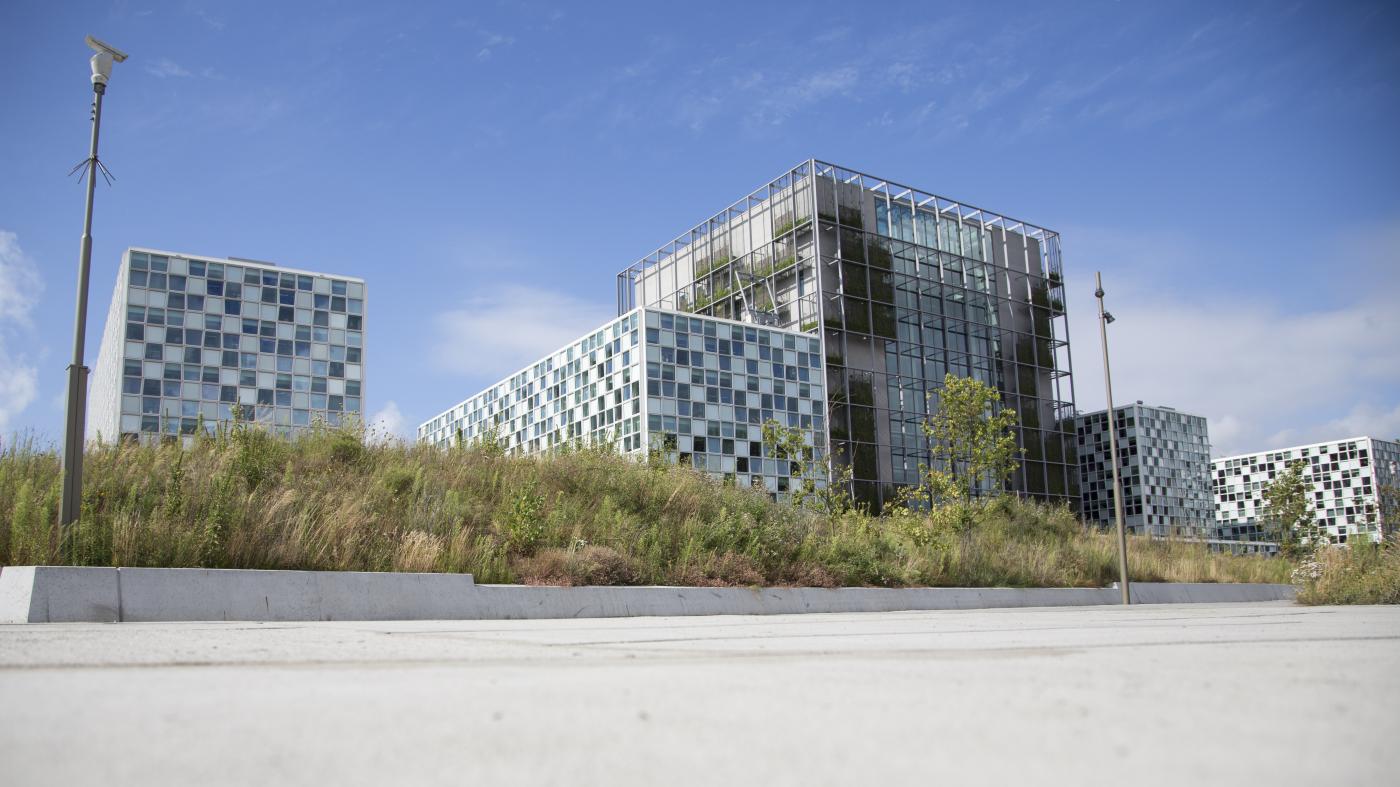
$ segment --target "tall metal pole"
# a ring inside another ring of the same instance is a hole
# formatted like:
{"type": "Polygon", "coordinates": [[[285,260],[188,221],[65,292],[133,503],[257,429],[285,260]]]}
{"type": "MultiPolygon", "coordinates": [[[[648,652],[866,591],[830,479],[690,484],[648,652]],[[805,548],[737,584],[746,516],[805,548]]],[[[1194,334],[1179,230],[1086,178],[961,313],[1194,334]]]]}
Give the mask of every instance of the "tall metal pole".
{"type": "Polygon", "coordinates": [[[67,531],[80,515],[82,496],[82,477],[87,379],[89,370],[84,364],[85,337],[88,303],[92,218],[96,178],[98,174],[98,148],[102,103],[106,87],[105,81],[93,80],[92,124],[89,159],[86,163],[86,195],[83,234],[81,239],[72,363],[67,367],[68,379],[60,520],[65,543],[70,535],[67,531]]]}
{"type": "Polygon", "coordinates": [[[1096,287],[1095,296],[1098,302],[1099,320],[1103,356],[1109,438],[1116,526],[1118,542],[1121,601],[1124,605],[1130,604],[1130,590],[1128,572],[1126,539],[1124,523],[1124,510],[1120,480],[1119,463],[1116,440],[1117,425],[1113,402],[1106,330],[1107,316],[1104,307],[1104,293],[1101,280],[1101,273],[1096,272],[1096,287]]]}

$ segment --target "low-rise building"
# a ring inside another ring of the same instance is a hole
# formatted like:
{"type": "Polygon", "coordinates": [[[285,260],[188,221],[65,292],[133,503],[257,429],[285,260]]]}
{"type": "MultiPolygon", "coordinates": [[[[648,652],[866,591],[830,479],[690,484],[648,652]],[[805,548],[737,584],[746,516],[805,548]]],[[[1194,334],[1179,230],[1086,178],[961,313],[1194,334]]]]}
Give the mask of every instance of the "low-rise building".
{"type": "Polygon", "coordinates": [[[762,425],[770,420],[800,431],[812,452],[809,468],[819,486],[825,483],[826,400],[819,338],[806,333],[653,308],[638,308],[618,317],[423,423],[417,429],[417,440],[445,447],[489,440],[514,453],[537,454],[570,444],[611,446],[621,453],[645,456],[652,452],[742,485],[761,486],[776,495],[786,494],[792,481],[791,462],[779,460],[762,440],[762,425]]]}
{"type": "Polygon", "coordinates": [[[188,443],[200,428],[209,432],[239,416],[287,437],[318,422],[333,425],[361,416],[365,392],[366,282],[356,277],[287,268],[266,262],[130,248],[123,255],[91,385],[86,416],[86,439],[155,441],[180,439],[188,443]]]}
{"type": "Polygon", "coordinates": [[[1229,540],[1259,540],[1267,537],[1263,499],[1264,489],[1294,462],[1304,463],[1303,478],[1312,487],[1310,496],[1319,527],[1335,544],[1359,537],[1379,541],[1400,525],[1400,513],[1397,509],[1397,487],[1400,483],[1400,443],[1365,437],[1354,438],[1221,458],[1212,461],[1213,489],[1219,538],[1229,540]]]}

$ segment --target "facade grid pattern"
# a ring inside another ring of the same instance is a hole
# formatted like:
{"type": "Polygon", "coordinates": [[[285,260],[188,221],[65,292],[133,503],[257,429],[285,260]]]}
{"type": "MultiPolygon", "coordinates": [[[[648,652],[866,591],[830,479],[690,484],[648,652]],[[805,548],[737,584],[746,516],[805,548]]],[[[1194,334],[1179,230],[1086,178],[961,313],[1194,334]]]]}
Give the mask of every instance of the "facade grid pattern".
{"type": "MultiPolygon", "coordinates": [[[[1119,470],[1124,499],[1124,524],[1128,532],[1163,537],[1207,539],[1214,535],[1214,510],[1211,485],[1210,446],[1206,419],[1167,407],[1153,407],[1138,403],[1115,408],[1119,470]]],[[[1083,520],[1103,528],[1115,526],[1107,410],[1079,415],[1075,420],[1083,520]]]]}
{"type": "Polygon", "coordinates": [[[346,418],[359,418],[363,408],[364,378],[365,283],[361,279],[284,268],[268,263],[233,258],[219,259],[133,248],[124,253],[94,376],[87,420],[88,439],[191,440],[200,428],[209,433],[238,417],[268,426],[275,433],[288,436],[319,422],[337,426],[346,418]]]}
{"type": "Polygon", "coordinates": [[[570,443],[613,444],[618,451],[630,452],[644,447],[641,408],[644,352],[640,345],[641,314],[635,311],[601,327],[418,426],[418,440],[445,447],[468,443],[492,442],[513,453],[538,453],[570,443]]]}
{"type": "Polygon", "coordinates": [[[1212,462],[1213,488],[1219,538],[1235,540],[1256,539],[1265,536],[1263,492],[1271,482],[1295,462],[1301,462],[1318,526],[1333,543],[1346,543],[1354,537],[1378,542],[1400,524],[1394,504],[1395,491],[1400,478],[1400,444],[1366,437],[1347,439],[1217,459],[1212,462]]]}
{"type": "Polygon", "coordinates": [[[825,485],[818,468],[824,461],[824,397],[819,340],[809,335],[681,312],[638,308],[588,334],[420,425],[418,440],[443,447],[489,440],[514,453],[537,454],[570,445],[602,445],[632,456],[656,455],[737,484],[761,487],[775,496],[786,496],[793,481],[793,463],[776,457],[762,439],[762,425],[770,420],[799,431],[813,451],[810,471],[817,486],[825,485]]]}

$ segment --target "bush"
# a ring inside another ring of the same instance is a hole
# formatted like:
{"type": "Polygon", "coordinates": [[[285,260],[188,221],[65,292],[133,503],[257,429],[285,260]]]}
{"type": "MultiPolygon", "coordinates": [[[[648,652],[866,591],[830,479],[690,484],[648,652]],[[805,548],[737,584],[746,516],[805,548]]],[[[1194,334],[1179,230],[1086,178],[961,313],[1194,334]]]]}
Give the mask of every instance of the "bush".
{"type": "Polygon", "coordinates": [[[520,577],[526,584],[575,586],[594,585],[625,585],[634,583],[634,574],[628,559],[610,547],[584,545],[574,549],[548,549],[521,562],[520,577]]]}

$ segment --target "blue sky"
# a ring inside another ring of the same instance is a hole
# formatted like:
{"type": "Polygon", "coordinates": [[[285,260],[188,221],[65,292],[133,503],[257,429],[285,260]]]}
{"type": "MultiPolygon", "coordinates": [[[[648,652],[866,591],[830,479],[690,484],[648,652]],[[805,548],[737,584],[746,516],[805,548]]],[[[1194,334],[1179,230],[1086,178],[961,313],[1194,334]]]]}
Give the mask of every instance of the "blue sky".
{"type": "Polygon", "coordinates": [[[88,361],[92,365],[121,250],[137,245],[361,275],[369,281],[367,411],[400,433],[613,314],[614,273],[802,159],[814,156],[1050,227],[1063,234],[1077,400],[1082,410],[1103,406],[1091,281],[1101,269],[1109,291],[1117,398],[1172,405],[1208,416],[1217,455],[1358,434],[1400,436],[1400,16],[1393,3],[1124,3],[708,4],[35,2],[11,0],[0,7],[0,334],[0,431],[61,440],[64,371],[69,352],[83,189],[64,173],[87,152],[87,32],[129,51],[132,59],[116,67],[105,109],[101,155],[118,179],[98,191],[88,361]],[[545,317],[545,326],[521,328],[522,317],[545,317]]]}

